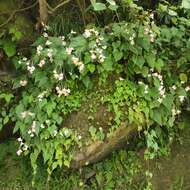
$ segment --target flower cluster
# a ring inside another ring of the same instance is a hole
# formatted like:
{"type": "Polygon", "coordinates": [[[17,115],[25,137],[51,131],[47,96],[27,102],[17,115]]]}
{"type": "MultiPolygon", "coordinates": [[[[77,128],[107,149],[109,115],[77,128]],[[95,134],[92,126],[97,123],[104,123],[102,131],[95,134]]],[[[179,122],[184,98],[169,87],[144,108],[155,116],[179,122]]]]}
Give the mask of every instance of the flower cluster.
{"type": "Polygon", "coordinates": [[[30,65],[30,62],[28,62],[26,63],[27,67],[27,72],[28,70],[30,74],[33,74],[34,70],[35,72],[35,67],[32,65],[30,65]]]}
{"type": "Polygon", "coordinates": [[[175,116],[180,114],[182,112],[180,110],[176,110],[174,107],[172,110],[172,116],[175,117],[175,116]]]}
{"type": "Polygon", "coordinates": [[[71,54],[74,49],[71,47],[67,47],[66,49],[66,53],[69,55],[71,55],[71,54]]]}
{"type": "Polygon", "coordinates": [[[80,61],[78,57],[74,56],[72,56],[71,60],[72,58],[72,63],[77,66],[80,72],[82,72],[84,69],[84,63],[81,61],[80,61]]]}
{"type": "Polygon", "coordinates": [[[28,116],[34,116],[34,113],[33,113],[29,111],[23,111],[25,112],[21,112],[21,118],[23,118],[23,119],[27,117],[28,116]]]}
{"type": "Polygon", "coordinates": [[[41,56],[39,55],[41,55],[41,50],[42,52],[43,48],[41,45],[38,45],[36,49],[37,55],[41,56]]]}
{"type": "Polygon", "coordinates": [[[34,137],[36,130],[36,121],[33,121],[32,124],[31,129],[28,130],[28,135],[29,133],[30,137],[34,137]]]}
{"type": "Polygon", "coordinates": [[[134,33],[133,32],[132,36],[129,37],[130,44],[133,45],[135,44],[134,38],[135,40],[136,34],[134,33]]]}
{"type": "Polygon", "coordinates": [[[38,95],[38,101],[41,102],[46,94],[47,94],[47,91],[44,91],[38,95]]]}
{"type": "Polygon", "coordinates": [[[83,34],[85,38],[90,38],[91,36],[95,36],[96,40],[96,42],[93,47],[92,47],[90,51],[91,55],[91,59],[94,61],[96,61],[100,63],[103,63],[105,59],[104,52],[105,49],[107,49],[107,47],[104,43],[103,45],[104,37],[100,35],[100,33],[93,28],[94,29],[85,29],[85,32],[83,34]]]}
{"type": "Polygon", "coordinates": [[[165,98],[166,95],[165,94],[166,90],[164,86],[163,79],[162,75],[156,72],[152,72],[155,70],[151,69],[150,72],[151,70],[151,74],[149,74],[153,77],[159,78],[157,79],[160,81],[160,85],[158,89],[160,97],[158,98],[158,102],[161,103],[162,103],[164,98],[165,98]]]}
{"type": "Polygon", "coordinates": [[[25,86],[27,85],[28,81],[26,80],[21,80],[20,83],[20,85],[24,87],[25,86]]]}
{"type": "MultiPolygon", "coordinates": [[[[148,94],[148,85],[145,85],[144,88],[144,93],[147,94],[148,94]]],[[[138,82],[139,85],[143,85],[144,83],[141,81],[138,82]]]]}
{"type": "Polygon", "coordinates": [[[23,152],[28,150],[28,148],[29,148],[27,144],[22,141],[24,140],[20,137],[17,139],[20,144],[18,151],[16,152],[19,157],[23,152]]]}
{"type": "Polygon", "coordinates": [[[41,60],[40,61],[38,65],[41,69],[45,64],[45,60],[43,59],[41,60]]]}
{"type": "Polygon", "coordinates": [[[149,26],[145,26],[144,29],[144,34],[149,36],[150,41],[153,42],[155,41],[155,37],[156,37],[155,33],[151,30],[149,26]]]}
{"type": "Polygon", "coordinates": [[[57,86],[56,89],[58,96],[58,97],[63,96],[61,95],[68,96],[70,93],[70,89],[66,89],[66,88],[61,89],[61,88],[57,86]]]}
{"type": "Polygon", "coordinates": [[[60,40],[61,39],[63,47],[64,46],[66,46],[65,36],[59,36],[60,40]]]}
{"type": "Polygon", "coordinates": [[[63,73],[59,73],[59,75],[55,69],[53,72],[53,74],[55,79],[60,81],[64,79],[64,77],[63,73]]]}
{"type": "Polygon", "coordinates": [[[51,63],[53,62],[53,49],[49,49],[51,48],[47,49],[47,55],[51,63]]]}

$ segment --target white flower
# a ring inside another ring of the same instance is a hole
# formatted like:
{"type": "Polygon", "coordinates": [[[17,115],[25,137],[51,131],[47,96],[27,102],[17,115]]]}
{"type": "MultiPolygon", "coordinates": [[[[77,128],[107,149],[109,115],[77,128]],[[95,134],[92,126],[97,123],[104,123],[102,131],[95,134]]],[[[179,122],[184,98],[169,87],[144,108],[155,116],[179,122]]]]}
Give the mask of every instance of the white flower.
{"type": "Polygon", "coordinates": [[[67,129],[64,130],[64,135],[67,137],[69,134],[69,130],[67,129]]]}
{"type": "Polygon", "coordinates": [[[48,40],[46,42],[47,47],[48,46],[52,44],[53,43],[48,40]]]}
{"type": "Polygon", "coordinates": [[[21,116],[23,119],[27,117],[28,116],[33,116],[35,114],[28,111],[23,111],[25,112],[21,112],[21,116]]]}
{"type": "Polygon", "coordinates": [[[65,89],[67,88],[60,89],[57,85],[56,90],[58,94],[58,97],[63,96],[61,95],[68,96],[70,93],[70,89],[65,89]]]}
{"type": "Polygon", "coordinates": [[[64,41],[65,40],[65,36],[60,36],[59,38],[64,41]]]}
{"type": "Polygon", "coordinates": [[[162,98],[158,98],[158,102],[161,103],[163,102],[163,99],[162,98]]]}
{"type": "Polygon", "coordinates": [[[173,107],[172,111],[172,115],[175,116],[176,115],[176,111],[173,107]]]}
{"type": "Polygon", "coordinates": [[[150,16],[151,19],[154,19],[154,13],[151,13],[150,16]]]}
{"type": "Polygon", "coordinates": [[[36,132],[36,121],[33,121],[31,128],[33,128],[31,130],[33,133],[36,132]]]}
{"type": "Polygon", "coordinates": [[[84,64],[80,64],[79,69],[79,70],[81,73],[84,69],[84,64]]]}
{"type": "Polygon", "coordinates": [[[150,34],[150,41],[153,42],[155,41],[155,38],[154,34],[150,34]]]}
{"type": "Polygon", "coordinates": [[[179,114],[182,112],[179,110],[178,109],[176,113],[179,114]]]}
{"type": "Polygon", "coordinates": [[[54,70],[53,73],[54,73],[54,77],[55,79],[61,81],[59,80],[63,80],[64,76],[64,74],[62,73],[58,74],[56,70],[54,70]]]}
{"type": "Polygon", "coordinates": [[[175,85],[173,85],[172,88],[174,90],[176,90],[177,89],[175,85]]]}
{"type": "Polygon", "coordinates": [[[18,142],[22,142],[22,138],[20,137],[16,140],[18,140],[18,142]]]}
{"type": "Polygon", "coordinates": [[[21,80],[20,83],[21,86],[26,86],[27,84],[27,80],[21,80]]]}
{"type": "Polygon", "coordinates": [[[86,29],[85,30],[84,34],[83,34],[85,38],[89,38],[91,35],[91,34],[90,30],[86,29]]]}
{"type": "Polygon", "coordinates": [[[23,150],[26,151],[28,150],[28,145],[26,144],[24,144],[23,150]]]}
{"type": "Polygon", "coordinates": [[[72,60],[73,64],[78,65],[79,59],[78,57],[74,57],[73,55],[72,60]]]}
{"type": "Polygon", "coordinates": [[[185,99],[185,96],[179,96],[180,103],[181,101],[182,103],[185,99]]]}
{"type": "Polygon", "coordinates": [[[146,34],[146,36],[149,32],[150,31],[148,27],[145,27],[144,30],[144,34],[146,34]]]}
{"type": "Polygon", "coordinates": [[[27,61],[27,58],[25,57],[24,56],[23,61],[27,61]]]}
{"type": "Polygon", "coordinates": [[[35,67],[34,66],[27,66],[27,69],[31,75],[34,71],[35,69],[35,67]]]}
{"type": "Polygon", "coordinates": [[[124,80],[124,78],[120,77],[119,76],[119,80],[122,81],[124,80]]]}
{"type": "Polygon", "coordinates": [[[48,36],[49,35],[45,32],[44,31],[43,35],[46,39],[48,36]]]}
{"type": "Polygon", "coordinates": [[[30,137],[34,137],[34,134],[32,133],[31,132],[30,137]]]}
{"type": "Polygon", "coordinates": [[[39,126],[43,129],[46,127],[44,126],[46,125],[42,124],[39,126]]]}
{"type": "MultiPolygon", "coordinates": [[[[159,88],[159,92],[161,96],[164,96],[165,94],[165,88],[159,88]]],[[[162,86],[161,85],[161,87],[162,87],[162,86]]]]}
{"type": "Polygon", "coordinates": [[[190,86],[187,86],[185,89],[186,92],[190,91],[190,86]]]}
{"type": "Polygon", "coordinates": [[[56,131],[58,130],[54,130],[53,135],[54,136],[56,136],[58,132],[56,131]]]}
{"type": "Polygon", "coordinates": [[[79,134],[78,139],[81,140],[82,138],[81,134],[80,136],[79,134]]]}
{"type": "Polygon", "coordinates": [[[133,39],[131,42],[130,40],[131,45],[134,45],[135,43],[133,39]]]}
{"type": "Polygon", "coordinates": [[[38,66],[40,67],[44,67],[42,66],[45,65],[45,60],[43,59],[39,62],[38,66]]]}
{"type": "Polygon", "coordinates": [[[37,45],[37,54],[40,55],[42,50],[43,50],[43,48],[40,44],[38,47],[37,45]]]}
{"type": "Polygon", "coordinates": [[[43,98],[47,92],[48,91],[44,91],[38,95],[38,101],[40,101],[40,103],[43,99],[43,98]]]}
{"type": "Polygon", "coordinates": [[[23,151],[20,149],[16,152],[19,157],[21,155],[23,151]]]}
{"type": "Polygon", "coordinates": [[[64,40],[62,43],[63,46],[66,46],[66,42],[64,40]]]}
{"type": "Polygon", "coordinates": [[[51,49],[46,50],[48,51],[47,55],[51,60],[53,55],[53,50],[51,49]]]}
{"type": "Polygon", "coordinates": [[[71,47],[67,48],[66,47],[66,52],[68,55],[72,55],[71,54],[74,49],[71,47]]]}
{"type": "Polygon", "coordinates": [[[95,54],[93,52],[91,55],[92,60],[95,60],[97,58],[95,54]]]}
{"type": "MultiPolygon", "coordinates": [[[[158,73],[154,73],[151,75],[157,77],[158,77],[158,73]]],[[[153,73],[153,69],[152,71],[153,73]]]]}
{"type": "Polygon", "coordinates": [[[70,33],[72,34],[76,34],[76,32],[72,30],[71,31],[70,33]]]}

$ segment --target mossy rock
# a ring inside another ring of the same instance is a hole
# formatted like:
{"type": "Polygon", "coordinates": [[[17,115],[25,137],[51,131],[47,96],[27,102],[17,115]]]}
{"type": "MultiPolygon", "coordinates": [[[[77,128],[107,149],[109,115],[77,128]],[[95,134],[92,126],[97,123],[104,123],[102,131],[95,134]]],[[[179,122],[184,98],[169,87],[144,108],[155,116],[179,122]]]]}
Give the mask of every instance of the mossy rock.
{"type": "Polygon", "coordinates": [[[90,98],[82,105],[80,110],[76,112],[71,113],[69,117],[64,121],[64,127],[73,128],[77,133],[81,135],[81,140],[82,146],[74,151],[73,158],[70,167],[75,169],[80,168],[86,165],[94,163],[100,161],[114,151],[123,147],[130,142],[131,139],[136,135],[138,130],[138,126],[134,124],[128,125],[124,122],[120,123],[122,124],[116,128],[113,128],[112,125],[114,121],[114,114],[108,110],[108,106],[100,101],[100,97],[90,98]],[[101,131],[104,135],[104,137],[100,136],[93,137],[90,133],[90,128],[93,127],[96,132],[99,133],[101,128],[101,131]]]}

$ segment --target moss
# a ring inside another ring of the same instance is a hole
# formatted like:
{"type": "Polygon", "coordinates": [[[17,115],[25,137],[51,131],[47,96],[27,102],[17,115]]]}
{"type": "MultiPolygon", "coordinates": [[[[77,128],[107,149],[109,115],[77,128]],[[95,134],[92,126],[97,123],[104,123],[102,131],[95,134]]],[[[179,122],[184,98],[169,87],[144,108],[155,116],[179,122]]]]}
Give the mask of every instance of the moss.
{"type": "MultiPolygon", "coordinates": [[[[27,12],[22,12],[20,13],[16,13],[14,17],[2,28],[0,28],[0,34],[2,30],[3,31],[7,31],[7,33],[5,33],[4,37],[9,37],[12,29],[16,32],[17,31],[21,32],[22,35],[20,40],[19,41],[19,42],[26,41],[26,40],[31,41],[35,35],[34,34],[34,24],[29,17],[28,18],[27,12]]],[[[0,12],[5,13],[7,13],[0,16],[0,24],[2,24],[6,22],[9,17],[13,12],[13,11],[18,9],[21,7],[19,7],[21,2],[17,0],[9,0],[5,1],[1,1],[0,4],[0,12]]],[[[11,38],[15,35],[14,32],[11,34],[11,38]]]]}

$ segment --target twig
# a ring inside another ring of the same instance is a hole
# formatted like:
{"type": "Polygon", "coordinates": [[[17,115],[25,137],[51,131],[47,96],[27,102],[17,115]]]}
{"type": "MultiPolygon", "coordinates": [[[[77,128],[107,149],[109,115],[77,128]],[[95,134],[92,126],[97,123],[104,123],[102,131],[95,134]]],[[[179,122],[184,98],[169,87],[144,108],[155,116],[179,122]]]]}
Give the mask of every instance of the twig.
{"type": "Polygon", "coordinates": [[[16,13],[25,11],[30,9],[34,7],[38,4],[38,1],[35,2],[35,3],[27,7],[13,11],[13,12],[9,17],[4,23],[0,25],[0,28],[4,26],[10,22],[11,19],[12,21],[12,19],[16,13]]]}
{"type": "Polygon", "coordinates": [[[50,8],[50,13],[52,14],[54,12],[59,8],[64,5],[70,2],[72,0],[66,0],[62,2],[55,7],[53,9],[47,2],[47,6],[49,10],[50,8]]]}

